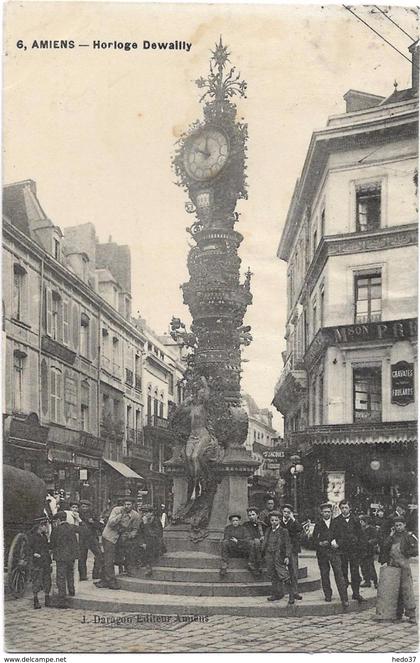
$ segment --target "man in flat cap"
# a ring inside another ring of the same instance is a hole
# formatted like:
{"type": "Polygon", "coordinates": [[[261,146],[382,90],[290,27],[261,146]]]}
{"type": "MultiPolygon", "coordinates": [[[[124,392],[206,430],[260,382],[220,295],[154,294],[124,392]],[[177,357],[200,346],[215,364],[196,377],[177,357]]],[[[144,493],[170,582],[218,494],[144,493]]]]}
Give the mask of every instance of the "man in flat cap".
{"type": "Polygon", "coordinates": [[[291,504],[285,503],[282,508],[282,517],[279,524],[288,531],[292,548],[292,552],[290,557],[289,566],[290,578],[292,585],[295,599],[301,600],[302,596],[298,592],[298,555],[301,551],[300,540],[300,536],[303,530],[303,526],[296,519],[294,515],[294,510],[291,504]]]}
{"type": "Polygon", "coordinates": [[[343,574],[348,586],[348,570],[350,567],[350,573],[352,592],[352,598],[360,603],[365,602],[365,599],[360,594],[360,587],[361,579],[359,571],[360,561],[360,551],[362,534],[359,519],[352,514],[351,507],[348,501],[344,499],[339,504],[340,514],[334,520],[334,529],[338,555],[340,555],[343,574]]]}
{"type": "Polygon", "coordinates": [[[225,578],[227,574],[228,565],[229,561],[229,557],[248,557],[250,549],[250,540],[246,532],[241,524],[241,516],[238,514],[231,514],[229,517],[230,524],[225,527],[224,534],[224,538],[221,543],[221,556],[220,577],[225,578]]]}
{"type": "Polygon", "coordinates": [[[264,526],[264,527],[269,528],[270,526],[270,516],[271,512],[275,510],[275,500],[271,495],[267,495],[265,502],[265,507],[259,514],[259,519],[264,526]]]}
{"type": "Polygon", "coordinates": [[[68,591],[69,596],[75,596],[74,573],[74,563],[78,556],[79,551],[77,539],[74,527],[67,522],[67,516],[65,511],[58,511],[54,519],[58,523],[53,529],[51,534],[50,545],[56,565],[56,581],[59,599],[57,607],[62,608],[67,608],[66,597],[68,591]]]}
{"type": "Polygon", "coordinates": [[[415,536],[406,530],[406,519],[402,516],[395,516],[390,535],[385,541],[379,557],[379,562],[384,565],[399,567],[401,570],[400,583],[398,591],[397,619],[402,619],[404,612],[410,623],[416,624],[416,603],[413,585],[412,575],[410,565],[410,557],[418,556],[418,542],[415,536]]]}
{"type": "Polygon", "coordinates": [[[163,552],[164,548],[163,533],[163,528],[160,520],[156,515],[154,507],[150,505],[144,505],[142,508],[142,523],[139,530],[139,535],[137,539],[137,546],[138,552],[143,553],[143,560],[146,567],[145,576],[150,577],[153,573],[153,565],[159,558],[163,552]]]}
{"type": "Polygon", "coordinates": [[[262,548],[266,528],[259,519],[258,514],[258,509],[254,506],[250,506],[247,510],[248,520],[243,524],[243,528],[250,542],[249,557],[248,567],[251,572],[261,576],[262,570],[262,562],[263,558],[262,553],[262,548]]]}
{"type": "Polygon", "coordinates": [[[79,508],[80,523],[79,528],[79,553],[78,568],[80,581],[87,581],[87,557],[89,549],[94,556],[94,566],[92,572],[92,579],[100,579],[103,565],[103,554],[99,544],[99,535],[102,529],[101,523],[93,511],[90,501],[84,499],[80,501],[79,508]]]}
{"type": "Polygon", "coordinates": [[[292,548],[289,535],[287,529],[280,526],[281,513],[277,511],[271,511],[270,516],[270,526],[266,531],[263,549],[268,573],[271,579],[272,585],[272,594],[266,599],[269,601],[277,601],[284,597],[284,585],[285,583],[289,596],[289,605],[293,605],[295,602],[293,589],[290,580],[290,576],[288,568],[292,552],[292,548]]]}
{"type": "Polygon", "coordinates": [[[337,547],[335,526],[332,517],[332,505],[327,502],[320,505],[321,517],[316,523],[313,532],[313,541],[317,556],[318,565],[320,570],[322,587],[326,602],[331,602],[332,598],[332,589],[330,581],[330,569],[332,567],[337,588],[343,608],[347,608],[349,606],[346,582],[345,582],[342,570],[341,561],[337,551],[337,547]]]}
{"type": "Polygon", "coordinates": [[[38,592],[45,591],[45,606],[50,607],[51,577],[51,566],[52,562],[49,549],[49,544],[47,536],[48,528],[48,519],[42,517],[35,520],[33,527],[29,534],[28,540],[31,559],[31,574],[33,597],[33,605],[34,609],[41,609],[38,597],[38,592]]]}

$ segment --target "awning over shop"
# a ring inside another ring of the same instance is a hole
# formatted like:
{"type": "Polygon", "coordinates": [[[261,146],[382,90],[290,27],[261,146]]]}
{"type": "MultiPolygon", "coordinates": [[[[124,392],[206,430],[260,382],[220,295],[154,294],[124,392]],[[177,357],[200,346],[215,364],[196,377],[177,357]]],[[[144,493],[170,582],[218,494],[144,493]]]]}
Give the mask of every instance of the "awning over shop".
{"type": "Polygon", "coordinates": [[[145,480],[140,475],[133,471],[133,470],[123,463],[104,458],[103,459],[105,463],[106,463],[124,477],[130,479],[136,479],[145,480]]]}

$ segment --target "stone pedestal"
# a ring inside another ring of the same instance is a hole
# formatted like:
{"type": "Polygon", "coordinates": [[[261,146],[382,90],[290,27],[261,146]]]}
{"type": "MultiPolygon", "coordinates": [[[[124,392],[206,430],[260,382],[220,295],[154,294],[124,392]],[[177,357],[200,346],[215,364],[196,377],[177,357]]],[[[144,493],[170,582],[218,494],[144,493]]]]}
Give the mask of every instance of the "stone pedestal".
{"type": "MultiPolygon", "coordinates": [[[[212,471],[217,478],[218,484],[207,529],[207,535],[200,541],[195,541],[191,534],[190,526],[181,524],[171,525],[165,528],[164,535],[168,550],[181,552],[194,550],[219,554],[220,550],[220,541],[223,537],[224,529],[229,522],[228,518],[230,514],[240,514],[243,522],[247,519],[248,496],[248,477],[252,475],[258,464],[244,447],[235,446],[227,449],[221,462],[213,464],[212,471]]],[[[174,507],[174,514],[185,504],[187,496],[188,481],[185,475],[185,465],[179,460],[166,462],[165,470],[173,479],[174,507]]]]}

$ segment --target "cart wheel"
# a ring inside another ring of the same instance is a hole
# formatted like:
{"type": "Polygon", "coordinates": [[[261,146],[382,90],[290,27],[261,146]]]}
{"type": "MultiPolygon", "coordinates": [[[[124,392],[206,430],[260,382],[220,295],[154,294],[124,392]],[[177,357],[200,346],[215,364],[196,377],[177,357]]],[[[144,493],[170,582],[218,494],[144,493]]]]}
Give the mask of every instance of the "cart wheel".
{"type": "Polygon", "coordinates": [[[8,559],[8,568],[7,579],[9,588],[15,598],[19,598],[23,596],[25,591],[25,585],[29,576],[29,550],[28,541],[26,535],[22,533],[18,533],[14,538],[10,548],[8,559]]]}

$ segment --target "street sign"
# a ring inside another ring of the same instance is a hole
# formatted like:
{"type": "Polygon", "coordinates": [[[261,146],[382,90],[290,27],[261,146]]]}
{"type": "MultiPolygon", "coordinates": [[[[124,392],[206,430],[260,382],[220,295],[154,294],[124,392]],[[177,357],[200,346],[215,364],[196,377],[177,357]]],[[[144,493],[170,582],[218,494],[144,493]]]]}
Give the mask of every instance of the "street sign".
{"type": "Polygon", "coordinates": [[[281,450],[267,450],[262,453],[263,458],[266,459],[280,459],[285,457],[285,452],[281,450]]]}

